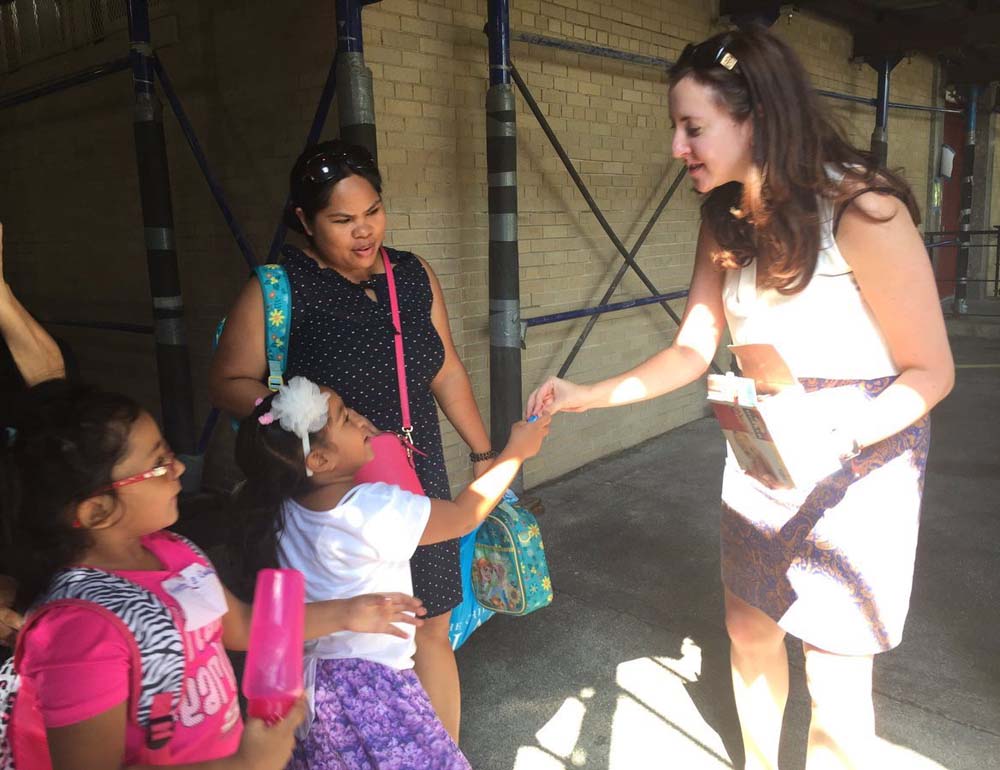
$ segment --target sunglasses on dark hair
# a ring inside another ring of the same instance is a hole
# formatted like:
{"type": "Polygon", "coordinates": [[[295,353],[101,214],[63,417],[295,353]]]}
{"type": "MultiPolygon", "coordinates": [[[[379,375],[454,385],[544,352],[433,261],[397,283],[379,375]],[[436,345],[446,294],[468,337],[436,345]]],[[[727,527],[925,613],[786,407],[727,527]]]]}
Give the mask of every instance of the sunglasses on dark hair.
{"type": "Polygon", "coordinates": [[[339,175],[338,166],[345,164],[353,170],[375,169],[375,163],[370,153],[362,147],[350,146],[344,150],[338,151],[323,151],[318,153],[306,162],[303,171],[303,179],[314,184],[321,184],[329,181],[339,175]]]}
{"type": "Polygon", "coordinates": [[[715,66],[719,66],[729,71],[742,74],[738,66],[739,60],[728,48],[732,41],[732,37],[728,34],[719,39],[711,39],[698,44],[688,44],[683,50],[675,66],[680,67],[689,66],[695,69],[709,69],[715,66]]]}

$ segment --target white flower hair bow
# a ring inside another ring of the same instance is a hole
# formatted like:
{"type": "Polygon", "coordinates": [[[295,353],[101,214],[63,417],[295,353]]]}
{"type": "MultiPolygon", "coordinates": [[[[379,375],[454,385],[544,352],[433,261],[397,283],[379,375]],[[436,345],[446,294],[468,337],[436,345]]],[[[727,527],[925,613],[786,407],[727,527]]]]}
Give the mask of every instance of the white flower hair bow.
{"type": "MultiPolygon", "coordinates": [[[[308,457],[310,450],[309,434],[320,430],[327,424],[329,413],[328,401],[330,394],[321,392],[318,385],[304,377],[299,376],[291,379],[287,384],[280,387],[278,393],[273,399],[270,411],[272,418],[278,420],[282,428],[300,437],[302,443],[304,459],[308,457]]],[[[307,466],[306,475],[311,476],[311,471],[307,466]]]]}

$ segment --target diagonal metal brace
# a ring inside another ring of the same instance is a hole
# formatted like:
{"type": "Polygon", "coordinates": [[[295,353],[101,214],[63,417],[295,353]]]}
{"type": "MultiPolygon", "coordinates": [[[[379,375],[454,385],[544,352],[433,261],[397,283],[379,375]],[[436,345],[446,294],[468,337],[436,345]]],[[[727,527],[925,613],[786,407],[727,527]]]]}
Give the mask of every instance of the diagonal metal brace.
{"type": "MultiPolygon", "coordinates": [[[[635,261],[634,255],[630,253],[605,217],[580,176],[571,160],[566,153],[513,62],[510,66],[511,75],[526,103],[546,135],[570,176],[602,228],[627,264],[653,296],[661,293],[635,261]]],[[[679,328],[681,319],[665,300],[659,303],[679,328]]]]}
{"type": "MultiPolygon", "coordinates": [[[[666,192],[646,225],[633,245],[629,253],[634,260],[649,234],[686,174],[686,169],[682,169],[678,174],[666,192]]],[[[589,336],[600,316],[595,314],[589,318],[586,326],[579,336],[577,341],[560,368],[557,377],[564,377],[589,336]]],[[[629,269],[629,264],[625,261],[620,268],[599,302],[598,306],[606,305],[629,269]]]]}

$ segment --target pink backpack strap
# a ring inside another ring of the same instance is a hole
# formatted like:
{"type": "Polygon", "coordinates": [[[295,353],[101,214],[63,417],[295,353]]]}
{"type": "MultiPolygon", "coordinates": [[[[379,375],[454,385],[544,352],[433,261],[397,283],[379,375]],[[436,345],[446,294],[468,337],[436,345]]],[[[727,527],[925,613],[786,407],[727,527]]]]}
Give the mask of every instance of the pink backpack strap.
{"type": "Polygon", "coordinates": [[[88,567],[79,567],[62,571],[54,579],[46,596],[27,616],[25,625],[19,633],[15,658],[15,669],[20,661],[23,640],[27,637],[27,631],[46,613],[58,608],[71,606],[98,613],[120,631],[130,650],[131,664],[129,720],[144,730],[146,738],[142,761],[162,764],[170,754],[169,743],[174,731],[175,721],[181,698],[185,667],[183,638],[171,610],[155,594],[123,577],[88,567]]]}
{"type": "MultiPolygon", "coordinates": [[[[142,683],[141,655],[134,636],[128,627],[117,614],[92,601],[81,599],[66,598],[48,601],[37,609],[29,612],[24,623],[17,636],[14,659],[15,670],[19,670],[23,654],[23,643],[32,627],[49,612],[62,608],[73,607],[96,613],[109,623],[116,627],[128,646],[131,662],[129,687],[132,694],[140,692],[142,683]]],[[[130,697],[131,707],[128,715],[130,720],[137,722],[138,698],[130,697]]]]}

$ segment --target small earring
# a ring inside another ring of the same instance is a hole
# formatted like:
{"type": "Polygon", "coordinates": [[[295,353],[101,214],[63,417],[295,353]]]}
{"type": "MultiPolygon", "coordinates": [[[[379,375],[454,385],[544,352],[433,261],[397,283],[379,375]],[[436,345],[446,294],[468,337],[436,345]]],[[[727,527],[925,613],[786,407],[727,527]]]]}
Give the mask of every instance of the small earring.
{"type": "Polygon", "coordinates": [[[72,528],[77,529],[82,528],[82,523],[78,520],[80,519],[75,519],[72,523],[72,528]]]}

